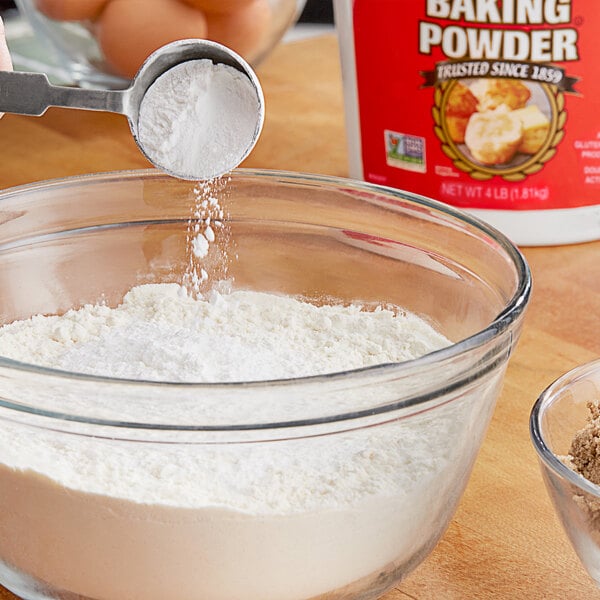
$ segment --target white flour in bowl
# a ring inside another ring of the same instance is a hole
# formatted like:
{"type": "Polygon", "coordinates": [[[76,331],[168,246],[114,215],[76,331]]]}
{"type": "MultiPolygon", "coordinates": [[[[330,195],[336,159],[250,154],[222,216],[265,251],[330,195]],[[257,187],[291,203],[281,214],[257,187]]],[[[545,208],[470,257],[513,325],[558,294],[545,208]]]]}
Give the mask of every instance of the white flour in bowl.
{"type": "Polygon", "coordinates": [[[408,360],[449,344],[447,340],[415,315],[383,309],[368,312],[357,306],[318,306],[289,297],[251,291],[213,292],[205,299],[194,300],[178,284],[160,284],[135,287],[125,297],[123,303],[115,309],[100,305],[89,305],[79,310],[72,310],[61,316],[37,317],[0,327],[0,355],[19,360],[69,371],[133,379],[197,382],[251,381],[300,377],[348,370],[374,365],[408,360]]]}
{"type": "MultiPolygon", "coordinates": [[[[408,561],[431,537],[449,509],[465,468],[459,458],[464,452],[463,428],[468,426],[464,402],[379,426],[311,438],[235,444],[156,444],[76,436],[3,422],[0,438],[0,553],[6,564],[57,588],[97,600],[304,600],[318,597],[408,561]]],[[[37,317],[0,328],[0,355],[87,373],[176,381],[228,381],[299,376],[413,358],[449,343],[416,316],[384,310],[362,311],[357,306],[315,306],[292,298],[252,292],[214,293],[206,300],[190,298],[176,285],[134,287],[120,307],[88,306],[59,317],[37,317]]]]}

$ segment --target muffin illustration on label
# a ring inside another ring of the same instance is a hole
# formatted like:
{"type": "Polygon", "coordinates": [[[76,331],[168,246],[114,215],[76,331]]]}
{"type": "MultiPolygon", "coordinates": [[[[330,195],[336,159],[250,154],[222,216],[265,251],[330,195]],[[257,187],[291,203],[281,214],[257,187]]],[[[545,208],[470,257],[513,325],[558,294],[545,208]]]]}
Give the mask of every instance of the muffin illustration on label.
{"type": "Polygon", "coordinates": [[[455,167],[470,174],[474,179],[485,180],[497,176],[509,181],[519,181],[540,170],[556,154],[556,148],[564,134],[563,129],[567,118],[562,92],[549,84],[510,78],[479,77],[444,81],[436,90],[433,112],[436,133],[442,144],[443,151],[453,162],[455,167]]]}

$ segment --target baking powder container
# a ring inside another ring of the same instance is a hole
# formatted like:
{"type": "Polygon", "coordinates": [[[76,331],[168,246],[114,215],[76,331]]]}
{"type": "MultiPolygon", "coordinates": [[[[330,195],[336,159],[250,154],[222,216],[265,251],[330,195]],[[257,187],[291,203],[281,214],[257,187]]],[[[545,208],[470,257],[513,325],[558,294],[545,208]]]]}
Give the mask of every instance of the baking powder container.
{"type": "Polygon", "coordinates": [[[512,0],[480,2],[475,0],[428,0],[415,2],[380,0],[333,0],[342,58],[351,177],[427,195],[476,214],[522,245],[554,245],[600,239],[600,79],[595,71],[599,56],[600,14],[593,0],[512,0]]]}

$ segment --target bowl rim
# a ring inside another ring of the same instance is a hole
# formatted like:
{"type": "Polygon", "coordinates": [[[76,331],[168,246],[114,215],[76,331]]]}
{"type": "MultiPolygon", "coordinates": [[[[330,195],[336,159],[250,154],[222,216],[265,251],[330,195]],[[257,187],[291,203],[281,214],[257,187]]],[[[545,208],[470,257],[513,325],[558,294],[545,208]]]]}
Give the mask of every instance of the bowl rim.
{"type": "Polygon", "coordinates": [[[550,448],[543,436],[541,422],[545,412],[558,398],[560,392],[569,387],[574,383],[585,380],[593,373],[600,371],[600,358],[577,366],[558,377],[544,389],[532,407],[529,422],[530,437],[539,459],[548,469],[578,488],[595,497],[600,499],[600,485],[595,484],[563,463],[550,448]]]}
{"type": "MultiPolygon", "coordinates": [[[[149,388],[164,386],[172,389],[201,390],[207,392],[211,390],[244,390],[283,389],[289,386],[306,391],[316,387],[324,391],[339,388],[340,384],[344,385],[396,379],[430,367],[434,364],[455,359],[477,350],[503,335],[524,313],[531,293],[532,279],[529,265],[520,251],[504,234],[480,219],[462,210],[421,195],[385,186],[343,177],[281,170],[238,168],[227,175],[232,178],[259,178],[266,181],[291,182],[303,182],[358,192],[370,192],[397,199],[442,215],[460,223],[469,225],[500,248],[513,264],[517,281],[515,292],[495,318],[485,328],[458,342],[415,359],[396,363],[379,364],[356,369],[313,376],[245,382],[231,382],[211,383],[155,381],[119,378],[78,373],[34,365],[0,356],[0,368],[38,377],[47,377],[66,381],[118,386],[124,391],[126,387],[149,388]]],[[[488,374],[497,365],[495,360],[492,365],[475,373],[470,370],[459,378],[426,393],[417,393],[392,403],[388,402],[367,409],[302,420],[226,427],[220,426],[193,426],[193,430],[255,429],[311,425],[362,418],[422,404],[443,396],[488,374]]],[[[0,193],[0,207],[3,200],[25,193],[69,186],[143,179],[174,179],[156,169],[137,169],[78,175],[35,182],[4,189],[0,193]]],[[[60,419],[91,423],[92,419],[35,409],[36,414],[60,419]]],[[[0,399],[0,407],[26,412],[34,412],[21,405],[0,399]]],[[[139,423],[108,422],[103,420],[95,422],[123,427],[140,427],[139,423]]]]}

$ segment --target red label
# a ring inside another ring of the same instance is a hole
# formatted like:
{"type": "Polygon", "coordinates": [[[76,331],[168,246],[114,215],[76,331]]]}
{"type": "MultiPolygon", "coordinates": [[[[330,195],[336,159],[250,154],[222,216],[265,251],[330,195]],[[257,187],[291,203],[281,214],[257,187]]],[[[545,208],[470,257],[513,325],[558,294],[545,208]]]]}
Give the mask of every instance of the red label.
{"type": "Polygon", "coordinates": [[[600,49],[600,14],[596,0],[545,0],[480,2],[475,0],[430,0],[413,2],[393,0],[354,0],[354,35],[363,167],[365,180],[412,191],[462,207],[518,210],[573,207],[600,204],[600,76],[596,73],[600,49]]]}

